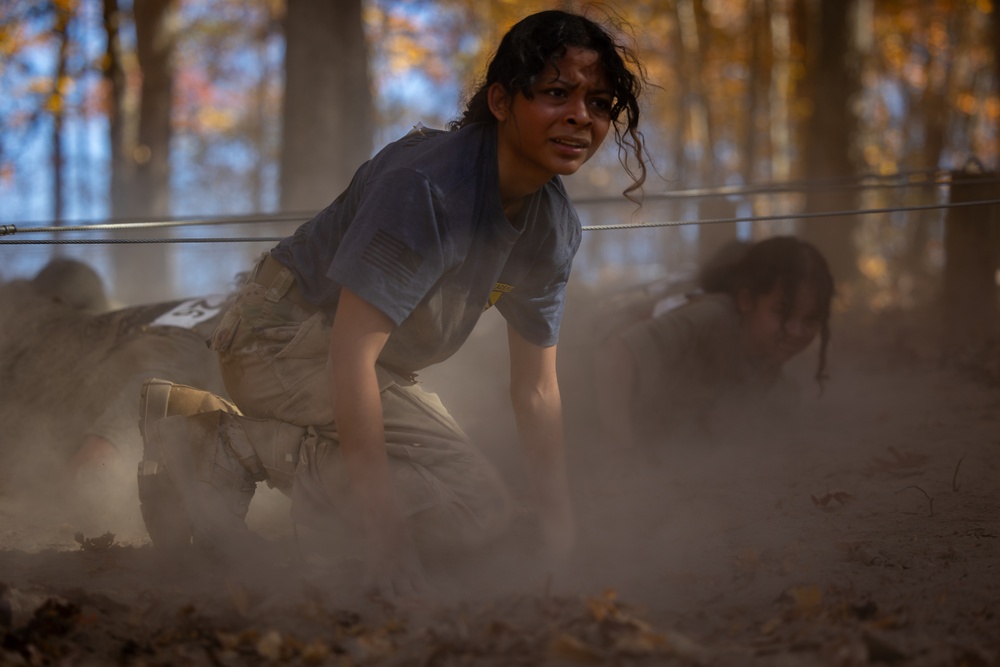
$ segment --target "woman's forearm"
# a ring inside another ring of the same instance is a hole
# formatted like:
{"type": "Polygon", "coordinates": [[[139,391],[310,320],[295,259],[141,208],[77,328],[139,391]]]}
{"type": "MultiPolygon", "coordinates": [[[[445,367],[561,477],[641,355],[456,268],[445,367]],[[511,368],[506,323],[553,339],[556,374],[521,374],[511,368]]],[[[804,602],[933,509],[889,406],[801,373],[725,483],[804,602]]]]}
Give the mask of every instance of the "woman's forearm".
{"type": "Polygon", "coordinates": [[[559,555],[564,555],[572,547],[575,533],[575,522],[568,484],[562,410],[558,387],[554,386],[544,391],[512,388],[512,398],[520,442],[524,454],[525,466],[536,500],[542,530],[549,547],[559,555]]]}
{"type": "Polygon", "coordinates": [[[385,446],[381,404],[376,376],[373,368],[369,369],[335,368],[331,373],[331,384],[341,449],[352,493],[370,545],[377,550],[393,548],[402,530],[402,517],[392,489],[385,446]]]}
{"type": "Polygon", "coordinates": [[[379,559],[385,558],[406,539],[399,505],[394,494],[387,458],[381,399],[375,365],[393,324],[378,310],[348,290],[344,288],[332,330],[329,351],[329,386],[342,454],[350,486],[372,555],[379,559]]]}

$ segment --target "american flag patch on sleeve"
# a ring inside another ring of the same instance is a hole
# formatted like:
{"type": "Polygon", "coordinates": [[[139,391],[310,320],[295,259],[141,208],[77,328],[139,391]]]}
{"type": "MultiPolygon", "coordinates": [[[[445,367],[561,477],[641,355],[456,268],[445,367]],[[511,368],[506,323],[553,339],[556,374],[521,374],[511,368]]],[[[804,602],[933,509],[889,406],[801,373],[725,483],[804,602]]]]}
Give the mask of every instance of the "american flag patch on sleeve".
{"type": "Polygon", "coordinates": [[[423,257],[401,240],[382,230],[378,230],[362,254],[362,259],[402,282],[410,280],[423,262],[423,257]]]}

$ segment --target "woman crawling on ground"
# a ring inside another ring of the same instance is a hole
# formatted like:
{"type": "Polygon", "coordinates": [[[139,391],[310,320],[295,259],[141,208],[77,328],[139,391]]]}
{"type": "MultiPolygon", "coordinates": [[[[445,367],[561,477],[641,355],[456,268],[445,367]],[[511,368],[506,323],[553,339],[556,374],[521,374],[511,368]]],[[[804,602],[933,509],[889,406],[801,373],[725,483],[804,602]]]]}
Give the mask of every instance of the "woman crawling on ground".
{"type": "Polygon", "coordinates": [[[723,250],[729,261],[709,263],[700,275],[701,293],[682,306],[634,324],[606,339],[598,348],[595,361],[598,400],[603,442],[614,449],[631,449],[641,444],[655,445],[677,437],[681,431],[704,436],[727,409],[740,404],[742,415],[769,413],[787,406],[798,392],[782,370],[786,363],[802,352],[819,336],[819,359],[815,377],[821,386],[825,377],[830,313],[834,282],[825,259],[813,245],[790,236],[780,236],[754,243],[733,258],[731,247],[723,250]]]}

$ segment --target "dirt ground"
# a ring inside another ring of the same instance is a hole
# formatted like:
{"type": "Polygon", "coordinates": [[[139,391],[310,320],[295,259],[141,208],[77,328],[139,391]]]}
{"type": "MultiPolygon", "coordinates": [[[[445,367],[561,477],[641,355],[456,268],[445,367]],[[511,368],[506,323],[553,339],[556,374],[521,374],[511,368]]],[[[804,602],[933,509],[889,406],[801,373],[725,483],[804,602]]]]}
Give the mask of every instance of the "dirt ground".
{"type": "MultiPolygon", "coordinates": [[[[719,421],[710,437],[685,442],[627,465],[612,465],[593,438],[593,421],[570,409],[571,472],[580,528],[579,548],[569,562],[548,563],[534,545],[527,501],[510,540],[467,560],[427,564],[438,597],[420,604],[399,605],[365,595],[359,586],[360,565],[322,558],[311,535],[288,527],[286,500],[262,489],[251,508],[251,524],[266,537],[268,549],[242,563],[220,565],[195,552],[165,558],[148,544],[128,484],[110,474],[103,489],[63,489],[39,479],[39,498],[0,498],[0,664],[288,665],[970,665],[1000,665],[1000,392],[996,383],[938,363],[935,356],[874,329],[851,340],[842,336],[831,349],[831,379],[821,397],[810,380],[812,356],[792,370],[803,378],[803,402],[795,422],[758,427],[736,414],[719,421]]],[[[514,429],[500,408],[482,409],[502,397],[502,381],[484,382],[505,364],[487,341],[425,377],[518,489],[519,469],[509,443],[514,429]]],[[[563,377],[568,404],[580,388],[571,372],[563,377]]]]}

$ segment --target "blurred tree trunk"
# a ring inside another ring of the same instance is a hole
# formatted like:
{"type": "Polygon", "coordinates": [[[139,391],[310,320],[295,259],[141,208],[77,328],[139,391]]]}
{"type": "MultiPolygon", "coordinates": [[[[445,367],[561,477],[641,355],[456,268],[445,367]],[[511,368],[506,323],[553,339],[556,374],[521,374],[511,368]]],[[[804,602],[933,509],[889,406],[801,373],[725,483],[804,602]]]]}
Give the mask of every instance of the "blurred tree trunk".
{"type": "MultiPolygon", "coordinates": [[[[137,58],[142,80],[137,103],[127,87],[128,56],[122,51],[119,33],[124,15],[115,0],[104,0],[104,21],[108,36],[105,73],[111,88],[110,128],[112,153],[111,218],[161,218],[170,214],[170,146],[172,134],[173,57],[177,34],[177,0],[144,0],[134,3],[137,58]]],[[[114,285],[114,298],[126,304],[169,298],[172,294],[167,251],[160,244],[130,244],[115,247],[113,253],[117,278],[114,285]]],[[[145,238],[165,236],[163,230],[137,234],[145,238]]]]}
{"type": "MultiPolygon", "coordinates": [[[[702,79],[703,66],[708,45],[704,26],[705,18],[698,3],[693,0],[679,0],[676,4],[677,19],[684,56],[683,60],[687,94],[685,106],[688,132],[685,140],[692,149],[689,153],[696,156],[693,170],[684,169],[688,186],[708,187],[716,184],[715,136],[702,79]]],[[[698,226],[698,252],[699,262],[703,262],[728,241],[735,238],[735,223],[717,223],[698,226]]],[[[699,203],[699,219],[708,219],[733,217],[735,210],[733,204],[721,197],[709,197],[699,203]]]]}
{"type": "MultiPolygon", "coordinates": [[[[771,65],[772,57],[771,14],[769,0],[752,0],[750,8],[749,38],[751,42],[751,51],[749,65],[749,78],[746,97],[749,118],[745,127],[743,175],[744,183],[751,184],[772,180],[771,160],[760,158],[771,154],[770,135],[768,131],[768,119],[770,115],[771,65]]],[[[766,215],[772,213],[770,197],[759,198],[750,195],[751,215],[766,215]]],[[[751,238],[754,234],[753,229],[758,223],[751,223],[751,238]]]]}
{"type": "MultiPolygon", "coordinates": [[[[994,79],[1000,82],[1000,8],[994,5],[992,15],[992,19],[994,55],[994,79]]],[[[1000,172],[1000,132],[995,132],[996,150],[997,158],[994,168],[996,172],[1000,172]]],[[[1000,250],[996,255],[996,275],[1000,275],[1000,250]]],[[[994,197],[1000,196],[994,192],[994,197]]]]}
{"type": "MultiPolygon", "coordinates": [[[[852,31],[858,0],[843,0],[835,2],[815,2],[807,5],[805,33],[807,50],[805,67],[808,77],[805,85],[811,109],[800,144],[803,148],[805,178],[812,181],[841,181],[855,174],[852,152],[857,122],[852,106],[860,90],[859,74],[853,46],[852,31]]],[[[838,281],[852,280],[857,274],[855,245],[853,235],[858,222],[854,216],[806,220],[802,227],[801,236],[814,244],[825,254],[838,281]]],[[[806,212],[855,209],[858,201],[855,191],[832,188],[814,188],[808,193],[805,208],[806,212]]]]}
{"type": "Polygon", "coordinates": [[[56,225],[60,225],[65,215],[64,192],[64,177],[63,132],[66,109],[66,75],[69,44],[69,26],[71,15],[71,8],[64,5],[57,5],[54,31],[58,44],[56,70],[49,100],[49,106],[53,119],[53,126],[51,138],[52,150],[51,156],[53,177],[52,195],[53,199],[53,218],[56,225]]]}
{"type": "Polygon", "coordinates": [[[374,113],[362,16],[362,0],[288,0],[285,27],[286,40],[283,139],[281,162],[281,207],[285,210],[319,210],[331,202],[349,183],[358,166],[371,156],[374,113]]]}
{"type": "MultiPolygon", "coordinates": [[[[959,360],[965,360],[981,351],[984,345],[997,335],[998,316],[996,270],[1000,252],[1000,205],[953,208],[948,210],[945,229],[945,266],[943,286],[943,309],[946,337],[943,346],[948,357],[959,360]]],[[[976,201],[1000,198],[1000,189],[996,184],[997,173],[983,173],[978,169],[969,169],[952,174],[951,203],[976,201]]]]}
{"type": "MultiPolygon", "coordinates": [[[[683,65],[686,61],[681,36],[682,28],[677,15],[676,3],[671,3],[665,11],[673,12],[673,20],[668,22],[672,29],[671,34],[664,36],[673,54],[672,62],[678,63],[677,88],[673,98],[672,122],[665,123],[665,131],[672,152],[671,165],[674,171],[673,180],[678,181],[678,189],[684,189],[687,179],[685,159],[687,151],[686,146],[687,136],[685,119],[687,115],[687,105],[689,82],[683,65]]],[[[660,254],[667,266],[677,266],[672,261],[679,258],[679,250],[684,246],[679,240],[680,229],[668,229],[664,234],[660,254]]],[[[685,216],[683,199],[666,199],[662,205],[662,215],[667,219],[679,219],[685,216]]]]}
{"type": "Polygon", "coordinates": [[[769,9],[767,0],[752,0],[750,5],[749,38],[751,45],[749,68],[749,77],[746,93],[746,99],[748,119],[744,129],[744,146],[743,177],[745,183],[751,184],[759,180],[768,180],[771,175],[757,175],[757,158],[767,150],[766,139],[766,126],[768,95],[770,84],[770,72],[767,51],[770,40],[769,9]]]}
{"type": "MultiPolygon", "coordinates": [[[[997,80],[1000,80],[1000,10],[995,5],[992,14],[992,19],[994,54],[994,75],[997,80]]],[[[997,156],[1000,156],[1000,131],[995,136],[997,156]]],[[[1000,157],[998,157],[997,169],[1000,170],[1000,157]]]]}
{"type": "Polygon", "coordinates": [[[255,107],[251,112],[250,135],[252,143],[256,148],[257,158],[250,172],[250,188],[253,199],[253,211],[263,211],[268,209],[268,203],[265,198],[267,178],[266,174],[276,158],[275,151],[275,144],[268,129],[269,83],[281,77],[268,54],[273,37],[281,38],[279,22],[273,14],[269,14],[270,20],[262,24],[258,33],[255,48],[258,72],[253,96],[255,107]]]}
{"type": "Polygon", "coordinates": [[[110,180],[110,218],[120,217],[132,206],[125,201],[129,195],[129,187],[134,171],[134,163],[130,156],[135,143],[138,109],[127,88],[126,56],[121,47],[120,34],[122,15],[117,0],[103,0],[103,22],[107,36],[103,74],[109,89],[108,117],[109,121],[111,175],[110,180]]]}
{"type": "Polygon", "coordinates": [[[172,130],[171,120],[173,87],[173,59],[177,33],[177,0],[142,0],[134,4],[138,59],[143,81],[140,94],[139,108],[138,141],[134,158],[136,165],[135,184],[138,200],[134,202],[138,214],[164,216],[170,213],[170,157],[169,153],[172,130]]]}

